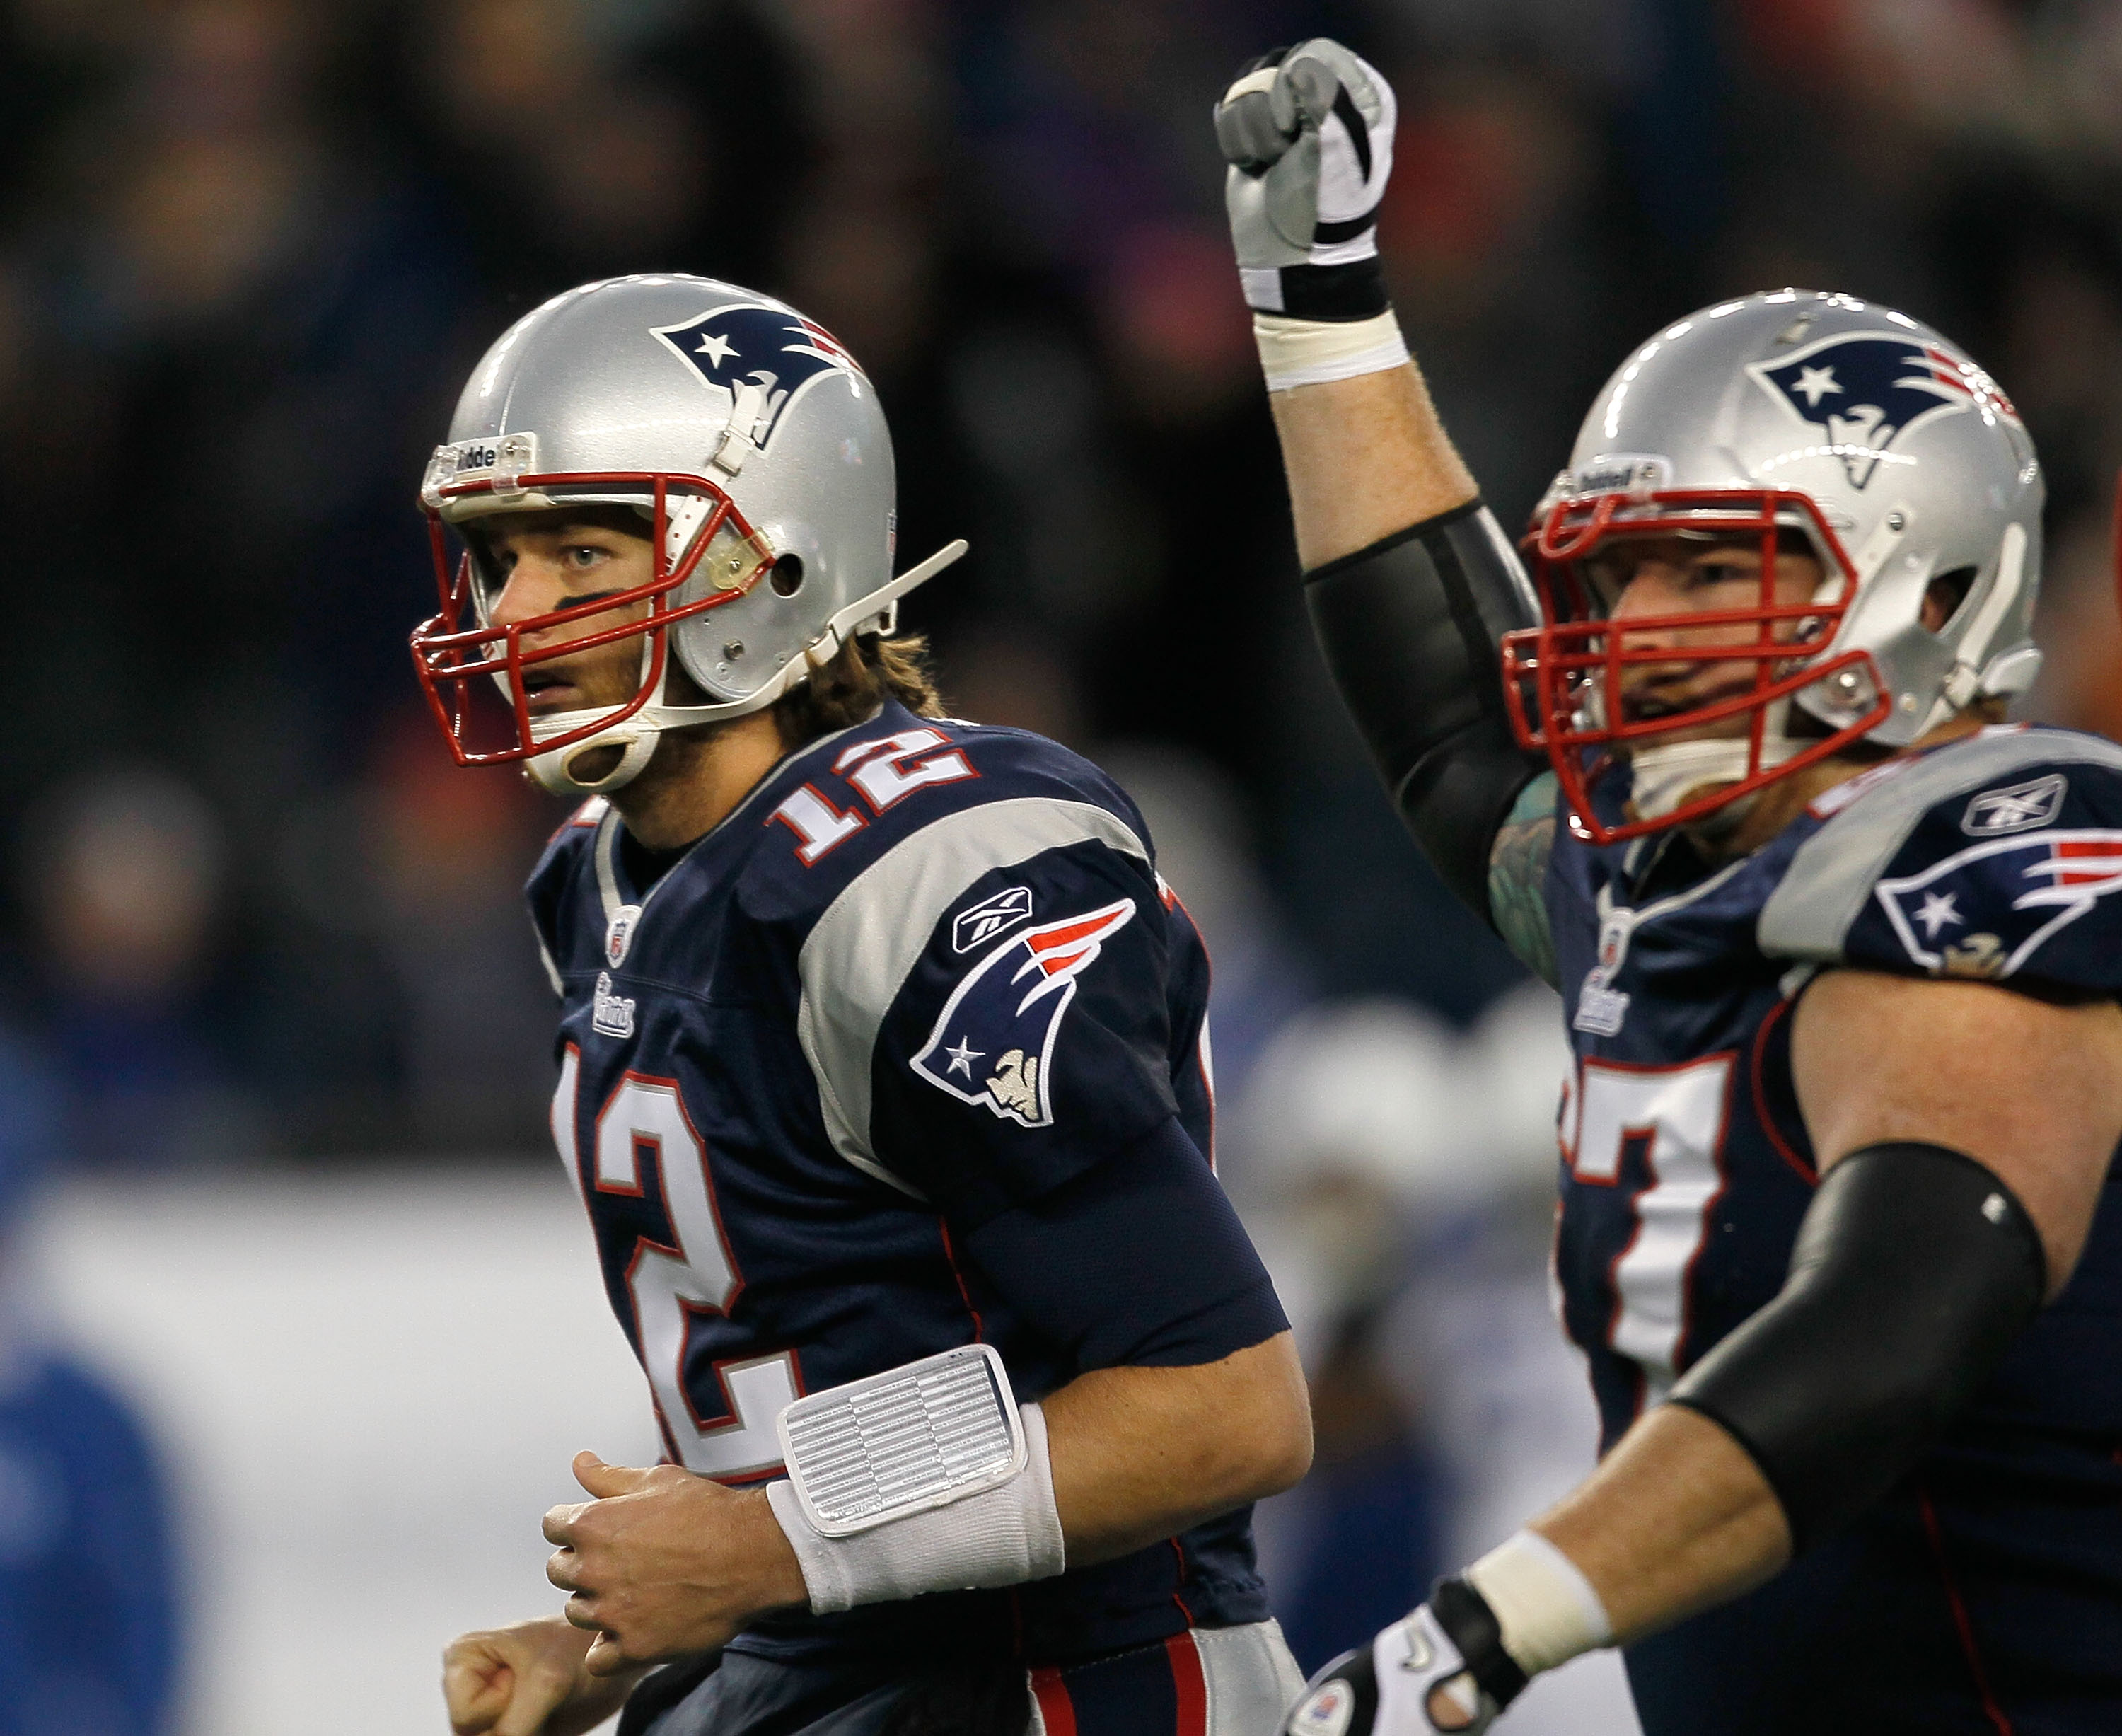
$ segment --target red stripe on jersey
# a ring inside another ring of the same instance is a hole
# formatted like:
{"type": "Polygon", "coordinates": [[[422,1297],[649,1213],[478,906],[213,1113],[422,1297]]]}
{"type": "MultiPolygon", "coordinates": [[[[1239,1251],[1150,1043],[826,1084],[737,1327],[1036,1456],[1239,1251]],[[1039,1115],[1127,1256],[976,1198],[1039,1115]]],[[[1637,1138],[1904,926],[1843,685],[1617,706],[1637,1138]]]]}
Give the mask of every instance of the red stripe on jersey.
{"type": "Polygon", "coordinates": [[[1995,1700],[1974,1635],[1970,1617],[1946,1556],[1941,1525],[1928,1492],[1918,1495],[1924,1527],[1960,1643],[1985,1715],[1998,1736],[2016,1736],[2014,1726],[1995,1700]]]}
{"type": "Polygon", "coordinates": [[[939,1215],[937,1221],[943,1251],[961,1295],[972,1322],[975,1342],[984,1341],[984,1329],[983,1318],[973,1302],[962,1271],[959,1265],[947,1221],[939,1215]]]}
{"type": "Polygon", "coordinates": [[[1208,1704],[1205,1679],[1199,1649],[1191,1631],[1169,1637],[1165,1643],[1173,1677],[1176,1702],[1176,1736],[1208,1736],[1208,1704]]]}
{"type": "Polygon", "coordinates": [[[1028,932],[1025,937],[1040,969],[1049,977],[1087,963],[1097,943],[1119,927],[1133,915],[1133,904],[1129,901],[1124,915],[1118,908],[1110,907],[1090,913],[1077,920],[1028,932]]]}
{"type": "Polygon", "coordinates": [[[1046,1736],[1077,1736],[1074,1707],[1059,1668],[1047,1665],[1031,1671],[1031,1682],[1046,1736]]]}
{"type": "Polygon", "coordinates": [[[2122,832],[2093,838],[2053,840],[2052,849],[2058,861],[2077,859],[2087,862],[2087,868],[2078,871],[2059,869],[2054,882],[2059,886],[2101,885],[2117,879],[2116,862],[2122,859],[2122,832]]]}

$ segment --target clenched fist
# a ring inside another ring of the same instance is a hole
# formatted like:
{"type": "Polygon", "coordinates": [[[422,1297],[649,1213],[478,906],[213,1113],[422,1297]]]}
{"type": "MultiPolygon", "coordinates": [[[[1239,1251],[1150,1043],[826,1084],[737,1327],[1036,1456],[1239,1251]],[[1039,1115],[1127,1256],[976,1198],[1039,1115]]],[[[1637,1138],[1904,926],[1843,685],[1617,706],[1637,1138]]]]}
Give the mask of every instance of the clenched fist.
{"type": "Polygon", "coordinates": [[[445,1649],[443,1686],[453,1736],[580,1736],[617,1711],[642,1670],[601,1678],[589,1675],[584,1663],[593,1636],[554,1617],[461,1635],[445,1649]]]}
{"type": "Polygon", "coordinates": [[[1375,245],[1377,211],[1391,171],[1397,105],[1391,87],[1374,68],[1339,43],[1320,37],[1263,57],[1244,71],[1214,108],[1214,124],[1227,161],[1226,202],[1247,302],[1257,311],[1318,320],[1360,320],[1383,311],[1386,303],[1375,245]]]}

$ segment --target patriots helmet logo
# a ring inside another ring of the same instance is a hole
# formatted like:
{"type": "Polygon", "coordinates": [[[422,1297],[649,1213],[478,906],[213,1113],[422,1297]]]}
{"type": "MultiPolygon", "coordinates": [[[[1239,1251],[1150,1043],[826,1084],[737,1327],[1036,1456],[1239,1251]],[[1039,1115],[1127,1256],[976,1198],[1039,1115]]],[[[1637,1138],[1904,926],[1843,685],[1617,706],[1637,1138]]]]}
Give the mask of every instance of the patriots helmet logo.
{"type": "Polygon", "coordinates": [[[1052,1125],[1050,1069],[1062,1020],[1077,991],[1077,980],[1099,957],[1105,942],[1136,915],[1136,901],[1129,899],[1022,931],[986,952],[952,990],[923,1047],[909,1063],[917,1074],[958,1099],[1027,1128],[1052,1125]]]}
{"type": "Polygon", "coordinates": [[[1935,417],[1984,408],[2016,423],[2017,413],[1986,372],[1938,344],[1886,332],[1832,335],[1806,346],[1782,362],[1751,363],[1748,370],[1763,388],[1803,421],[1823,430],[1831,454],[1840,457],[1852,487],[1866,488],[1896,440],[1935,417]]]}
{"type": "Polygon", "coordinates": [[[751,432],[753,442],[763,450],[787,409],[816,381],[834,373],[849,377],[858,391],[865,376],[849,353],[825,329],[786,308],[756,303],[736,303],[722,306],[678,325],[652,328],[652,334],[694,368],[707,384],[735,395],[746,385],[757,386],[765,396],[765,408],[751,432]]]}

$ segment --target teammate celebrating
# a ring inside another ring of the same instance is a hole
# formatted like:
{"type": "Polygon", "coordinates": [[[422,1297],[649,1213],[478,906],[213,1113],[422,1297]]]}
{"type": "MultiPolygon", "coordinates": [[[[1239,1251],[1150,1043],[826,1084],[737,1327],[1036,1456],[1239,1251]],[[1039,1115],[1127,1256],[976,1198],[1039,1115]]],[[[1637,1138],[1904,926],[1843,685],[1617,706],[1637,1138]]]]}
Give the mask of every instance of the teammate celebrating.
{"type": "Polygon", "coordinates": [[[446,1652],[445,1691],[459,1736],[568,1736],[627,1704],[628,1736],[933,1729],[1239,1735],[1272,1730],[1300,1684],[1254,1572],[1247,1504],[1300,1477],[1311,1452],[1306,1394],[1273,1289],[1212,1176],[1206,960],[1191,920],[1157,874],[1140,814],[1097,770],[1043,739],[942,718],[896,603],[963,544],[893,578],[893,452],[873,388],[830,335],[778,302],[699,278],[643,276],[584,286],[534,311],[479,363],[425,482],[444,609],[414,640],[421,680],[461,762],[522,762],[545,788],[587,797],[536,868],[530,900],[561,1011],[553,1131],[589,1214],[610,1301],[646,1371],[669,1462],[651,1469],[576,1461],[589,1500],[546,1516],[567,1616],[461,1637],[446,1652]]]}
{"type": "Polygon", "coordinates": [[[1564,1103],[1558,1266],[1567,1329],[1587,1356],[1604,1425],[1602,1464],[1576,1492],[1315,1681],[1289,1719],[1301,1736],[1479,1729],[1535,1673],[1592,1647],[1620,1642],[1650,1736],[1806,1732],[2110,1733],[2122,1724],[2122,1205],[2109,1183],[2122,1116],[2122,749],[2087,736],[2003,724],[2040,662],[2028,634],[2039,569],[2041,475],[2011,403],[1953,344],[1905,315],[1845,296],[1786,291],[1736,298],[1672,323],[1633,354],[1601,393],[1526,538],[1528,580],[1442,428],[1384,300],[1373,234],[1392,149],[1393,96],[1375,70],[1336,44],[1315,40],[1247,70],[1217,107],[1233,230],[1284,452],[1310,606],[1328,657],[1404,817],[1448,882],[1562,992],[1577,1060],[1564,1103]]]}

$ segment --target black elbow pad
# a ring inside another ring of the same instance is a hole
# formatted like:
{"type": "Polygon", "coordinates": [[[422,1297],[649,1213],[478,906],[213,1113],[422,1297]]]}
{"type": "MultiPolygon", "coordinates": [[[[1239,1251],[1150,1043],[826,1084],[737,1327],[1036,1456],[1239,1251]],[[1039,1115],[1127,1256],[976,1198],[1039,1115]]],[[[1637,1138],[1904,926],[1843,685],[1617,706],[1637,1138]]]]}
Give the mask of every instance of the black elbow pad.
{"type": "Polygon", "coordinates": [[[1776,1493],[1800,1550],[1877,1501],[1970,1398],[2040,1308],[2046,1288],[2046,1259],[2036,1227],[2010,1189],[1978,1160],[1936,1144],[1875,1144],[1847,1156],[1825,1176],[1801,1227],[1787,1280],[1776,1298],[1724,1340],[1676,1385],[1671,1398],[1717,1420],[1746,1448],[1776,1493]]]}
{"type": "Polygon", "coordinates": [[[1500,657],[1502,634],[1536,623],[1537,607],[1522,571],[1489,511],[1477,499],[1306,574],[1306,604],[1329,667],[1405,823],[1451,891],[1489,921],[1488,875],[1492,841],[1518,794],[1547,762],[1518,748],[1504,709],[1500,657]]]}

